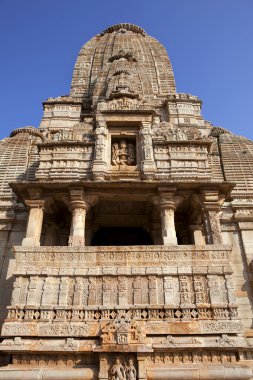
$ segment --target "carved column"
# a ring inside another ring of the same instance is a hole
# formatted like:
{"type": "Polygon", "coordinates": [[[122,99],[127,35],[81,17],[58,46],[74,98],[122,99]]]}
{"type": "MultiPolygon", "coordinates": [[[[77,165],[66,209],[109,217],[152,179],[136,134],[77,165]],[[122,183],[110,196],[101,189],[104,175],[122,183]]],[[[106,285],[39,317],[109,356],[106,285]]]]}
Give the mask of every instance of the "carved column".
{"type": "Polygon", "coordinates": [[[175,227],[174,214],[177,206],[180,202],[182,198],[174,195],[175,189],[166,189],[161,188],[163,189],[159,189],[160,193],[160,201],[161,217],[162,233],[163,245],[177,245],[177,239],[175,227]]]}
{"type": "Polygon", "coordinates": [[[190,228],[191,229],[195,245],[204,245],[206,244],[205,241],[203,234],[203,226],[201,225],[191,225],[190,228]]]}
{"type": "Polygon", "coordinates": [[[29,214],[26,232],[26,236],[23,240],[22,242],[22,246],[28,246],[26,247],[35,246],[40,246],[40,241],[42,226],[43,218],[43,214],[45,202],[44,200],[29,200],[25,201],[26,204],[29,208],[29,214]]]}
{"type": "Polygon", "coordinates": [[[207,236],[208,244],[222,244],[221,233],[220,219],[220,215],[221,211],[220,212],[221,205],[225,198],[221,196],[217,190],[203,190],[202,193],[203,203],[205,215],[205,221],[207,232],[207,236]]]}
{"type": "Polygon", "coordinates": [[[98,125],[95,131],[96,138],[95,149],[95,155],[93,163],[93,175],[94,179],[99,180],[104,180],[105,175],[107,170],[108,163],[107,150],[108,130],[106,126],[106,122],[99,120],[98,125]]]}
{"type": "Polygon", "coordinates": [[[85,246],[85,225],[86,213],[93,202],[94,204],[95,197],[89,197],[85,196],[82,188],[70,188],[70,209],[72,213],[72,217],[70,233],[69,240],[69,246],[85,246]]]}
{"type": "Polygon", "coordinates": [[[148,179],[152,179],[153,178],[156,171],[156,165],[154,160],[153,147],[151,133],[151,127],[150,123],[148,123],[143,122],[142,127],[140,131],[141,144],[142,150],[142,158],[141,167],[144,178],[148,179]]]}
{"type": "Polygon", "coordinates": [[[86,206],[85,202],[77,201],[73,201],[70,206],[72,213],[72,217],[70,234],[69,239],[69,246],[84,246],[85,244],[85,224],[86,210],[86,206]]]}

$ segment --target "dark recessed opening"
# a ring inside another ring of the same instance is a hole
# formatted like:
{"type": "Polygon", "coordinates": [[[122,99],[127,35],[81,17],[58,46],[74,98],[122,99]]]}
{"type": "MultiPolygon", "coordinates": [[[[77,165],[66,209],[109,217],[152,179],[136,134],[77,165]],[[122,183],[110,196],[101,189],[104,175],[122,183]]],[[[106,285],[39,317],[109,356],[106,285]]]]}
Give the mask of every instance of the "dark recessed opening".
{"type": "Polygon", "coordinates": [[[140,245],[154,245],[151,237],[143,228],[135,227],[137,228],[131,227],[102,227],[95,233],[92,239],[91,244],[93,246],[117,246],[140,245]]]}

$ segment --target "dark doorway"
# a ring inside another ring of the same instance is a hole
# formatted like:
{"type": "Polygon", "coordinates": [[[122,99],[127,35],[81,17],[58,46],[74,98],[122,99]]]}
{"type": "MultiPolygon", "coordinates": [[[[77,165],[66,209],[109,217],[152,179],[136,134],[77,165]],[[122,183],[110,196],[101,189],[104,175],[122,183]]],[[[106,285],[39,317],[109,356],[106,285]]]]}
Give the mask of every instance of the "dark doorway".
{"type": "Polygon", "coordinates": [[[93,246],[118,246],[139,245],[153,245],[152,239],[148,233],[143,228],[123,227],[102,227],[95,233],[92,239],[91,244],[93,246]]]}

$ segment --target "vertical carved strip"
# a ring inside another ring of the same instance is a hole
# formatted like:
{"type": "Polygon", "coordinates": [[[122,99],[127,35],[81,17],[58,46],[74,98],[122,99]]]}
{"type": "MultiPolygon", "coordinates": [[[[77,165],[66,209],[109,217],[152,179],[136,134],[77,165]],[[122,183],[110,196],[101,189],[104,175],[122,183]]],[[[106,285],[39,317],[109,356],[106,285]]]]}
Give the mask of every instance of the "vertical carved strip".
{"type": "Polygon", "coordinates": [[[208,282],[209,292],[211,304],[216,305],[224,305],[225,302],[224,295],[226,295],[226,291],[224,282],[224,276],[214,275],[208,275],[207,278],[208,278],[208,282]]]}
{"type": "Polygon", "coordinates": [[[89,288],[88,303],[89,307],[91,305],[95,305],[97,303],[96,296],[97,286],[96,282],[96,278],[92,277],[90,277],[89,282],[89,288]]]}
{"type": "Polygon", "coordinates": [[[152,305],[157,305],[158,303],[157,286],[157,281],[155,276],[149,276],[148,278],[149,296],[149,303],[152,305]]]}
{"type": "Polygon", "coordinates": [[[142,298],[141,281],[141,277],[139,276],[135,278],[133,282],[133,290],[134,288],[133,295],[133,304],[141,304],[142,302],[142,298]]]}
{"type": "Polygon", "coordinates": [[[102,287],[103,291],[103,305],[106,306],[111,305],[111,279],[108,277],[106,277],[104,278],[103,279],[102,287]]]}
{"type": "Polygon", "coordinates": [[[126,277],[124,277],[120,276],[119,278],[118,276],[118,304],[121,305],[126,305],[128,303],[127,300],[127,281],[126,277]]]}
{"type": "Polygon", "coordinates": [[[103,353],[100,353],[99,356],[99,372],[98,376],[99,380],[107,380],[108,378],[108,365],[107,354],[103,353]]]}
{"type": "Polygon", "coordinates": [[[73,304],[75,306],[81,306],[82,304],[82,287],[83,289],[82,277],[77,277],[74,285],[74,289],[73,304]]]}
{"type": "Polygon", "coordinates": [[[61,277],[61,279],[59,289],[59,305],[61,306],[65,306],[67,305],[68,295],[68,278],[66,277],[61,277]]]}
{"type": "Polygon", "coordinates": [[[83,278],[82,288],[81,301],[81,305],[83,306],[87,306],[88,304],[88,294],[89,294],[88,292],[89,282],[87,278],[85,278],[84,280],[83,278]]]}
{"type": "Polygon", "coordinates": [[[38,277],[36,276],[31,276],[30,279],[28,287],[27,301],[27,305],[36,305],[37,303],[37,295],[38,277]]]}
{"type": "Polygon", "coordinates": [[[227,301],[230,306],[233,306],[236,302],[236,298],[234,292],[233,278],[232,275],[228,274],[226,275],[225,276],[225,281],[227,292],[227,301]]]}
{"type": "Polygon", "coordinates": [[[27,292],[28,282],[28,278],[23,276],[22,281],[20,292],[20,303],[21,305],[25,305],[26,304],[27,292]]]}
{"type": "Polygon", "coordinates": [[[205,277],[200,275],[195,275],[194,278],[195,299],[195,303],[198,305],[196,306],[204,304],[208,302],[208,297],[207,293],[205,277]]]}
{"type": "Polygon", "coordinates": [[[217,211],[210,211],[208,212],[209,218],[211,231],[213,243],[216,244],[222,244],[221,234],[221,230],[219,216],[219,212],[217,211]]]}
{"type": "Polygon", "coordinates": [[[21,302],[20,298],[22,283],[22,277],[17,277],[14,283],[13,288],[11,301],[11,305],[19,305],[21,302]]]}
{"type": "Polygon", "coordinates": [[[51,277],[47,277],[45,280],[43,287],[42,301],[42,305],[51,305],[52,303],[53,294],[52,279],[51,277]]]}
{"type": "Polygon", "coordinates": [[[174,297],[173,284],[173,280],[172,276],[165,276],[164,279],[164,302],[166,306],[174,306],[174,297]]]}
{"type": "Polygon", "coordinates": [[[146,380],[147,378],[147,373],[146,356],[143,354],[139,353],[137,354],[138,368],[138,379],[141,380],[146,380]]]}
{"type": "Polygon", "coordinates": [[[191,289],[190,278],[189,276],[181,275],[183,276],[179,276],[180,295],[180,303],[182,307],[184,307],[192,304],[192,294],[191,289]]]}

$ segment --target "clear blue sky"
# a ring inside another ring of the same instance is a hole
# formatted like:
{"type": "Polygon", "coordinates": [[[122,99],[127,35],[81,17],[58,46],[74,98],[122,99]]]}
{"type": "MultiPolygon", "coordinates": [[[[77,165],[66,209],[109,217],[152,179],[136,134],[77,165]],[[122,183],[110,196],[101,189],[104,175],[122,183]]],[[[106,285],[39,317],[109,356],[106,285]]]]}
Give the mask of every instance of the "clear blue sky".
{"type": "Polygon", "coordinates": [[[68,94],[74,65],[80,47],[93,36],[112,24],[127,22],[136,24],[145,29],[147,33],[158,39],[166,48],[173,65],[178,92],[184,92],[199,96],[203,101],[203,116],[215,125],[219,125],[236,133],[253,139],[253,119],[251,115],[253,108],[253,0],[21,0],[0,0],[0,14],[1,66],[0,75],[1,91],[0,95],[1,115],[1,123],[0,138],[7,136],[13,129],[28,125],[38,126],[42,115],[42,101],[49,97],[68,94]]]}

